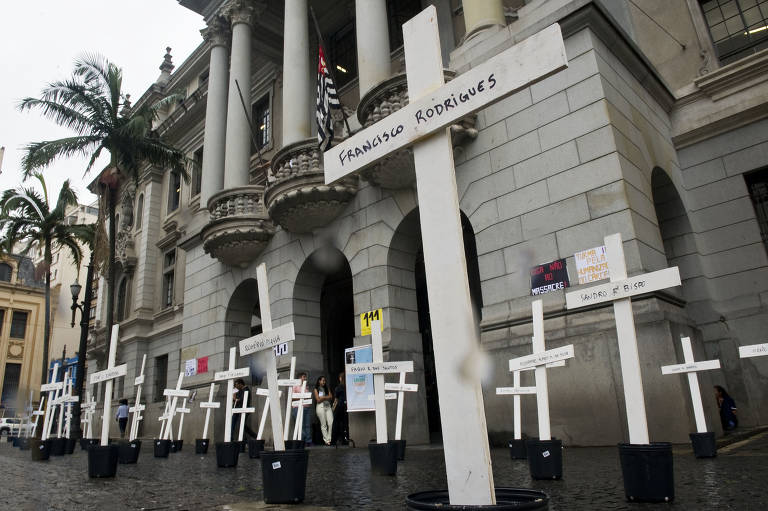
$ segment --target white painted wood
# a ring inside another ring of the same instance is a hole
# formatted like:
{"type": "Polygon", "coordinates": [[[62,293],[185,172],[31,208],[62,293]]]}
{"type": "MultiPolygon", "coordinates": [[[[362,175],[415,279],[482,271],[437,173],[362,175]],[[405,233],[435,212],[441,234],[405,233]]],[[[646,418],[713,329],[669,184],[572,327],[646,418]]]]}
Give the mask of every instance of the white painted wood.
{"type": "MultiPolygon", "coordinates": [[[[269,390],[267,389],[257,388],[256,393],[258,396],[262,396],[266,397],[264,407],[260,421],[258,430],[257,435],[257,439],[261,440],[269,411],[270,402],[269,397],[269,390]]],[[[282,390],[278,395],[279,399],[282,395],[282,390]]],[[[284,441],[288,439],[284,437],[284,441]]]]}
{"type": "Polygon", "coordinates": [[[745,358],[761,356],[768,356],[768,343],[764,343],[762,344],[758,344],[743,346],[739,346],[739,352],[740,358],[745,358]]]}
{"type": "Polygon", "coordinates": [[[62,438],[65,424],[65,407],[66,399],[65,401],[66,392],[68,384],[69,376],[69,370],[66,370],[64,375],[63,386],[58,392],[58,395],[56,401],[58,406],[58,410],[57,433],[56,431],[57,438],[62,438]]]}
{"type": "Polygon", "coordinates": [[[408,392],[414,392],[418,391],[418,384],[396,383],[385,383],[385,391],[408,392]]]}
{"type": "Polygon", "coordinates": [[[59,366],[57,361],[54,365],[51,375],[51,381],[47,384],[41,385],[41,392],[48,392],[48,397],[46,405],[45,414],[43,420],[43,428],[41,438],[41,440],[46,440],[49,438],[52,414],[54,411],[53,402],[56,398],[57,390],[61,387],[62,383],[56,381],[58,376],[59,366]]]}
{"type": "MultiPolygon", "coordinates": [[[[102,376],[109,379],[98,381],[106,381],[105,386],[105,397],[103,406],[102,425],[100,445],[106,447],[109,443],[109,430],[111,415],[111,398],[114,379],[121,376],[125,376],[125,371],[118,370],[123,366],[115,367],[116,352],[118,340],[119,325],[115,324],[112,329],[110,342],[107,369],[101,373],[106,373],[102,376]],[[116,371],[110,375],[110,370],[116,371]]],[[[93,384],[93,377],[90,382],[93,384]]],[[[100,373],[94,373],[95,376],[100,373]]]]}
{"type": "MultiPolygon", "coordinates": [[[[326,152],[324,156],[326,185],[351,173],[369,166],[394,151],[406,147],[507,96],[567,67],[567,59],[559,25],[554,24],[443,85],[441,74],[439,83],[434,80],[434,71],[441,67],[442,59],[428,64],[433,45],[425,41],[433,34],[415,32],[412,45],[411,66],[407,68],[409,79],[422,80],[431,86],[418,89],[416,95],[409,94],[412,98],[410,104],[326,152]],[[420,67],[426,68],[420,73],[420,67]]],[[[420,15],[410,22],[416,28],[420,15]]]]}
{"type": "MultiPolygon", "coordinates": [[[[521,419],[521,399],[520,395],[514,395],[513,400],[513,431],[514,439],[521,440],[522,436],[521,419]]],[[[517,388],[521,388],[521,371],[513,371],[513,385],[517,388]]]]}
{"type": "MultiPolygon", "coordinates": [[[[271,408],[271,423],[275,450],[285,450],[285,446],[283,437],[280,433],[284,430],[280,408],[277,404],[279,403],[279,390],[277,384],[277,375],[276,360],[273,353],[269,353],[266,357],[266,368],[268,389],[270,393],[269,397],[270,401],[275,404],[271,408]]],[[[259,296],[260,316],[262,323],[263,332],[268,332],[273,331],[271,315],[271,308],[269,298],[269,287],[265,263],[261,263],[257,268],[257,280],[259,296]]]]}
{"type": "Polygon", "coordinates": [[[660,270],[627,278],[617,281],[593,286],[583,290],[573,291],[566,293],[566,302],[567,308],[576,308],[626,298],[667,288],[681,285],[678,267],[671,267],[660,270]]]}
{"type": "Polygon", "coordinates": [[[418,391],[418,384],[405,384],[406,372],[401,372],[399,382],[398,384],[385,384],[385,390],[393,390],[397,391],[397,400],[398,398],[396,421],[395,440],[401,440],[404,400],[404,392],[414,392],[418,391]]]}
{"type": "MultiPolygon", "coordinates": [[[[379,374],[395,374],[403,372],[413,372],[413,361],[398,361],[386,362],[374,360],[372,363],[364,363],[346,364],[346,371],[350,374],[362,374],[373,373],[374,375],[379,374]]],[[[380,331],[378,335],[382,335],[380,331]]]]}
{"type": "Polygon", "coordinates": [[[288,439],[291,417],[292,390],[294,385],[298,385],[300,383],[294,383],[296,362],[296,357],[292,355],[290,364],[289,379],[287,382],[284,380],[278,380],[278,386],[288,386],[285,416],[285,422],[283,430],[283,436],[284,440],[288,439]]]}
{"type": "Polygon", "coordinates": [[[233,379],[240,376],[230,376],[228,375],[234,371],[235,367],[236,347],[231,347],[229,353],[229,371],[224,372],[225,374],[224,378],[221,379],[227,379],[227,388],[225,396],[226,406],[225,419],[224,442],[232,442],[231,431],[233,407],[233,379]]]}
{"type": "Polygon", "coordinates": [[[129,441],[135,440],[138,433],[139,425],[143,417],[141,413],[144,408],[141,406],[141,395],[142,385],[144,381],[144,375],[146,360],[146,354],[144,354],[142,360],[140,375],[135,378],[134,383],[136,390],[134,405],[130,410],[132,413],[132,417],[131,426],[129,434],[129,441]]]}
{"type": "MultiPolygon", "coordinates": [[[[548,383],[546,369],[543,365],[550,360],[545,360],[545,362],[536,366],[534,373],[537,391],[537,403],[539,434],[541,440],[546,441],[551,440],[550,416],[548,394],[548,383]]],[[[546,350],[544,337],[543,314],[543,304],[542,300],[534,300],[532,304],[533,338],[532,341],[534,354],[544,354],[546,350]]],[[[571,345],[571,356],[573,356],[573,351],[571,345]]]]}
{"type": "Polygon", "coordinates": [[[261,334],[245,339],[241,340],[239,344],[241,356],[248,355],[253,353],[271,348],[295,339],[294,324],[291,322],[268,331],[264,330],[261,334]]]}
{"type": "Polygon", "coordinates": [[[184,375],[184,371],[180,371],[177,380],[176,389],[165,389],[164,394],[170,401],[167,408],[165,426],[164,436],[161,436],[161,439],[165,439],[172,440],[173,418],[175,417],[177,405],[177,401],[179,397],[187,398],[189,391],[182,391],[181,387],[184,375]],[[171,393],[166,393],[170,390],[174,391],[171,393]]]}
{"type": "Polygon", "coordinates": [[[41,395],[38,410],[33,412],[34,420],[31,430],[30,436],[35,437],[37,426],[38,428],[39,417],[44,414],[43,408],[45,401],[45,396],[41,395]]]}
{"type": "Polygon", "coordinates": [[[216,409],[220,407],[220,403],[213,400],[215,389],[215,384],[213,381],[210,385],[209,398],[207,402],[201,402],[199,406],[202,408],[206,409],[206,417],[205,415],[203,434],[202,438],[207,440],[208,436],[208,426],[209,426],[211,410],[216,409]]]}
{"type": "Polygon", "coordinates": [[[249,396],[249,392],[244,390],[243,399],[243,406],[240,408],[234,408],[233,413],[240,414],[239,426],[239,430],[238,441],[242,442],[243,440],[245,422],[247,413],[255,412],[255,408],[246,406],[249,396]]]}
{"type": "Polygon", "coordinates": [[[186,414],[190,413],[190,409],[186,408],[187,398],[183,398],[182,407],[176,409],[176,413],[180,414],[180,419],[179,423],[177,436],[177,440],[182,440],[182,431],[184,422],[184,418],[186,414]]]}
{"type": "MultiPolygon", "coordinates": [[[[293,440],[301,440],[301,430],[303,422],[304,406],[298,406],[296,420],[294,427],[293,440]]],[[[306,392],[306,388],[307,382],[305,380],[301,382],[301,390],[300,394],[304,394],[306,392]]]]}
{"type": "MultiPolygon", "coordinates": [[[[384,383],[385,376],[381,373],[374,373],[375,418],[377,443],[382,444],[388,442],[384,383]]],[[[381,330],[381,325],[379,320],[374,320],[371,327],[372,343],[372,349],[373,353],[372,358],[374,363],[383,363],[383,350],[381,330]]],[[[355,374],[355,365],[350,366],[349,374],[355,374]]],[[[372,370],[363,372],[374,372],[372,370]]],[[[369,366],[374,364],[365,364],[369,366]]]]}
{"type": "Polygon", "coordinates": [[[127,372],[127,364],[122,364],[122,365],[107,369],[91,374],[89,381],[91,385],[106,381],[111,380],[115,378],[122,377],[126,376],[127,372]]]}
{"type": "MultiPolygon", "coordinates": [[[[512,387],[496,387],[496,395],[511,395],[516,396],[532,394],[537,394],[537,386],[529,387],[514,386],[512,387]]],[[[517,374],[519,380],[519,371],[515,371],[515,374],[517,374]]]]}
{"type": "Polygon", "coordinates": [[[509,360],[509,371],[515,371],[533,369],[557,367],[565,365],[565,360],[574,357],[574,349],[573,344],[561,347],[555,348],[538,353],[534,352],[533,354],[509,360]],[[563,362],[557,366],[552,364],[563,362]]]}
{"type": "Polygon", "coordinates": [[[700,371],[717,369],[721,368],[719,360],[709,360],[707,361],[702,361],[662,366],[662,374],[666,375],[675,374],[693,373],[700,371]]]}
{"type": "Polygon", "coordinates": [[[158,439],[165,439],[165,430],[168,420],[168,415],[170,404],[170,400],[166,395],[166,399],[163,413],[158,417],[158,421],[160,421],[161,425],[159,434],[158,439]]]}

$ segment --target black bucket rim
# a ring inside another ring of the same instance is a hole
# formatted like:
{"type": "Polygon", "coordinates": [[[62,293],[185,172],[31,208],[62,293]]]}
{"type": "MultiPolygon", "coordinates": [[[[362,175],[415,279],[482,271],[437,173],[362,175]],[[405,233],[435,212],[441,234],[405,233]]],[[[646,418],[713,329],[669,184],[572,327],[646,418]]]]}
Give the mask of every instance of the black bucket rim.
{"type": "Polygon", "coordinates": [[[409,509],[420,510],[430,510],[437,509],[445,511],[484,509],[504,511],[511,510],[523,510],[548,509],[549,497],[544,491],[524,488],[496,487],[495,490],[497,505],[451,505],[448,500],[448,489],[422,491],[406,496],[406,504],[409,509]],[[503,499],[513,496],[518,498],[527,497],[531,499],[526,502],[504,503],[503,499]],[[432,500],[429,502],[418,501],[419,498],[432,500]]]}

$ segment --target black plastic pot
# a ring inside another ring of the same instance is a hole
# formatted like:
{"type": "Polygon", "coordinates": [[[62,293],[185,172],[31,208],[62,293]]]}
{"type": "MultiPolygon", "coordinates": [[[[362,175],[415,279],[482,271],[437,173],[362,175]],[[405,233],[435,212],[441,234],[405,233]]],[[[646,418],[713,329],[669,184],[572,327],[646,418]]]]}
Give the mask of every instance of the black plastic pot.
{"type": "Polygon", "coordinates": [[[247,440],[243,440],[245,441],[238,441],[238,442],[240,445],[240,453],[244,453],[246,452],[247,440]]]}
{"type": "Polygon", "coordinates": [[[131,441],[123,441],[118,444],[118,462],[122,464],[133,464],[137,463],[141,447],[141,441],[137,440],[131,441]]]}
{"type": "Polygon", "coordinates": [[[501,488],[495,488],[496,505],[450,505],[447,490],[426,491],[408,495],[406,499],[406,509],[415,511],[432,510],[448,511],[461,510],[504,510],[531,511],[548,510],[549,497],[545,493],[535,490],[512,488],[501,488]]]}
{"type": "Polygon", "coordinates": [[[97,445],[99,444],[99,440],[94,438],[81,438],[80,441],[81,450],[87,450],[88,446],[91,445],[97,445]]]}
{"type": "Polygon", "coordinates": [[[619,444],[620,459],[623,476],[626,497],[628,501],[639,502],[671,502],[674,498],[673,458],[671,444],[667,442],[646,444],[619,444]]]}
{"type": "Polygon", "coordinates": [[[66,438],[65,447],[65,454],[73,454],[77,443],[77,439],[75,438],[66,438]]]}
{"type": "Polygon", "coordinates": [[[18,439],[18,446],[20,450],[29,450],[29,440],[31,440],[27,437],[23,437],[18,439]]]}
{"type": "Polygon", "coordinates": [[[514,439],[509,441],[509,444],[511,459],[527,459],[526,439],[514,439]]]}
{"type": "Polygon", "coordinates": [[[59,438],[55,438],[51,439],[51,450],[50,454],[53,456],[61,456],[65,454],[66,442],[67,439],[63,437],[59,438]]]}
{"type": "Polygon", "coordinates": [[[285,449],[288,450],[304,450],[305,448],[305,444],[303,440],[285,440],[285,449]]]}
{"type": "Polygon", "coordinates": [[[261,461],[263,485],[263,493],[265,504],[289,504],[302,502],[305,497],[306,478],[307,472],[309,451],[296,449],[283,451],[266,451],[261,453],[261,461]]]}
{"type": "Polygon", "coordinates": [[[400,440],[390,440],[389,443],[395,445],[397,453],[397,459],[400,461],[405,460],[406,440],[402,439],[400,440]]]}
{"type": "Polygon", "coordinates": [[[39,461],[48,460],[50,455],[50,443],[46,440],[47,441],[42,441],[36,438],[30,438],[29,445],[31,453],[31,457],[33,461],[39,461]]]}
{"type": "Polygon", "coordinates": [[[163,439],[153,439],[154,451],[154,457],[167,458],[169,454],[171,445],[171,440],[163,439]]]}
{"type": "Polygon", "coordinates": [[[261,453],[265,448],[265,442],[263,439],[259,440],[255,439],[248,439],[248,452],[249,458],[259,458],[261,453]]]}
{"type": "Polygon", "coordinates": [[[195,442],[195,454],[207,454],[208,449],[209,445],[209,439],[196,439],[195,442]]]}
{"type": "Polygon", "coordinates": [[[715,436],[714,432],[706,432],[702,433],[690,433],[690,437],[694,452],[695,458],[708,458],[715,457],[717,454],[715,436]]]}
{"type": "Polygon", "coordinates": [[[235,467],[237,466],[241,445],[240,447],[240,442],[216,442],[216,451],[217,465],[220,467],[235,467]]]}
{"type": "Polygon", "coordinates": [[[532,478],[537,480],[548,479],[562,479],[562,440],[553,439],[548,440],[529,439],[526,443],[527,456],[529,463],[530,473],[532,478]]]}
{"type": "Polygon", "coordinates": [[[368,444],[372,473],[379,475],[395,475],[397,471],[397,446],[390,443],[385,443],[381,444],[372,442],[368,444]]]}
{"type": "Polygon", "coordinates": [[[182,450],[183,444],[183,439],[179,439],[181,440],[173,440],[171,441],[170,452],[173,453],[179,452],[182,450]]]}
{"type": "Polygon", "coordinates": [[[119,453],[119,447],[115,444],[111,444],[106,446],[96,445],[89,446],[88,451],[88,475],[92,478],[107,478],[116,476],[119,453]]]}

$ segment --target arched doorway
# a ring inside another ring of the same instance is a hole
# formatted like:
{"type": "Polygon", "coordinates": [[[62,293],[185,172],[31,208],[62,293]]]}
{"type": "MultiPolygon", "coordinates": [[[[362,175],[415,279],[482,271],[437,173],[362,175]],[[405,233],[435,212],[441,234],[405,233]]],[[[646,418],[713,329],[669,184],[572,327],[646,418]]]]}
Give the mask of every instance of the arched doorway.
{"type": "Polygon", "coordinates": [[[331,387],[335,386],[339,374],[344,371],[344,352],[346,348],[352,347],[355,333],[354,322],[354,311],[352,277],[350,268],[345,259],[343,264],[334,272],[326,276],[322,287],[320,304],[321,314],[321,342],[323,349],[326,376],[331,387]]]}
{"type": "MultiPolygon", "coordinates": [[[[228,360],[229,348],[239,346],[240,340],[262,332],[258,296],[258,285],[256,279],[250,278],[241,282],[235,290],[228,303],[226,315],[225,346],[224,345],[225,360],[228,360]]],[[[253,386],[259,386],[266,374],[266,367],[262,359],[264,351],[244,357],[237,367],[242,367],[247,364],[251,370],[251,381],[246,383],[253,386]]]]}

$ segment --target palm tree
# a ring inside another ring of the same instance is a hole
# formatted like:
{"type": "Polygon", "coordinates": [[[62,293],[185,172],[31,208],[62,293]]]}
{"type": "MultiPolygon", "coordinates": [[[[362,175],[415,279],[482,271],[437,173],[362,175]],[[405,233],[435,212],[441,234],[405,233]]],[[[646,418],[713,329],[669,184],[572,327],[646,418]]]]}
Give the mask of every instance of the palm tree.
{"type": "Polygon", "coordinates": [[[38,169],[45,168],[58,158],[76,156],[90,157],[84,173],[89,173],[102,151],[109,153],[111,163],[101,172],[99,194],[105,199],[108,216],[109,248],[107,275],[106,331],[108,336],[113,324],[115,265],[115,215],[118,187],[129,178],[137,184],[141,165],[150,165],[171,170],[188,179],[184,155],[178,150],[162,141],[152,128],[160,110],[180,98],[174,93],[153,104],[143,104],[137,108],[131,108],[128,95],[124,95],[122,89],[122,70],[100,55],[87,55],[75,61],[72,78],[51,83],[42,90],[40,98],[25,98],[19,105],[20,111],[36,109],[59,125],[72,130],[75,136],[55,140],[31,143],[26,146],[22,163],[25,177],[38,169]]]}
{"type": "Polygon", "coordinates": [[[53,248],[67,249],[75,264],[79,267],[82,256],[79,243],[87,240],[87,227],[83,225],[67,225],[65,221],[67,207],[78,205],[77,196],[71,188],[68,180],[63,184],[56,202],[52,210],[49,203],[47,187],[42,174],[37,173],[33,176],[40,181],[42,193],[32,188],[9,189],[4,192],[0,198],[0,231],[3,235],[2,244],[10,254],[16,245],[24,245],[21,256],[36,248],[43,249],[45,276],[45,311],[43,349],[43,369],[40,382],[45,384],[47,377],[49,343],[50,339],[50,269],[53,248]]]}

